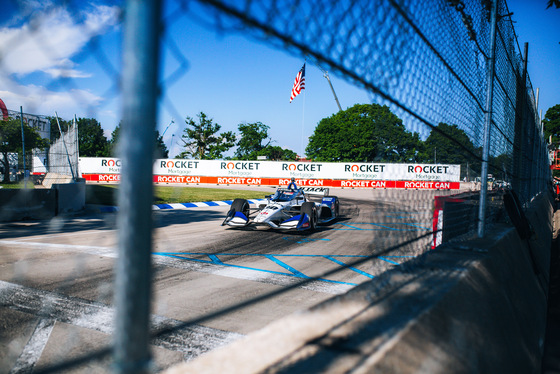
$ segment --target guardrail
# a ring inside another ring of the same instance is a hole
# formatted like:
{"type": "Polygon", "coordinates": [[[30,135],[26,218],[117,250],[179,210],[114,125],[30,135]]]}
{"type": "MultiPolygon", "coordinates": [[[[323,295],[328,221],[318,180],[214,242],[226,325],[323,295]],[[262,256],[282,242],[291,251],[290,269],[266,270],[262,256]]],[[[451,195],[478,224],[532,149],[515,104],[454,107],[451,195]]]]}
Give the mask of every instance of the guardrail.
{"type": "Polygon", "coordinates": [[[50,189],[0,189],[0,221],[4,222],[34,219],[49,219],[61,214],[73,213],[81,211],[85,208],[85,181],[81,180],[73,183],[68,183],[62,184],[58,183],[52,184],[50,189]]]}

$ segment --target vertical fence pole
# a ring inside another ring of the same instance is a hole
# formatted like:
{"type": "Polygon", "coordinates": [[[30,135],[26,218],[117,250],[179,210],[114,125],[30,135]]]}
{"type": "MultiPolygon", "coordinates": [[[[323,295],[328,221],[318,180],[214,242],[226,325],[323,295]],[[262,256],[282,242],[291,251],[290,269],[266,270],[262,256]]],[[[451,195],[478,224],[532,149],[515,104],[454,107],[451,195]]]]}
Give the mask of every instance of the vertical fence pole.
{"type": "Polygon", "coordinates": [[[27,186],[26,170],[25,149],[25,142],[24,129],[24,125],[23,110],[21,105],[20,108],[20,116],[21,124],[22,144],[22,155],[23,159],[24,179],[24,187],[26,190],[27,186]]]}
{"type": "Polygon", "coordinates": [[[479,210],[478,235],[481,239],[485,234],[485,229],[487,198],[488,164],[490,140],[490,131],[492,119],[492,112],[493,92],[495,68],[496,35],[497,31],[497,0],[492,0],[491,11],[491,21],[490,50],[487,65],[487,84],[486,107],[484,128],[483,147],[481,174],[481,184],[479,210]]]}
{"type": "Polygon", "coordinates": [[[78,122],[75,114],[74,120],[75,132],[75,149],[76,155],[75,159],[76,165],[76,177],[79,178],[81,170],[79,168],[79,157],[80,159],[79,152],[79,135],[78,122]]]}
{"type": "Polygon", "coordinates": [[[523,89],[521,106],[522,104],[522,136],[525,140],[522,144],[521,154],[523,160],[525,159],[524,154],[529,159],[526,162],[527,166],[521,170],[525,171],[525,175],[520,174],[520,178],[525,181],[524,185],[526,194],[522,195],[527,199],[534,195],[532,189],[533,185],[532,181],[533,177],[533,172],[532,168],[533,164],[533,155],[531,151],[529,151],[529,146],[534,146],[534,132],[532,126],[532,121],[529,121],[529,117],[532,113],[531,109],[529,105],[530,97],[528,93],[527,77],[528,73],[528,51],[529,45],[527,41],[524,45],[523,65],[522,84],[521,88],[523,89]],[[533,136],[530,135],[533,130],[533,136]],[[526,170],[530,170],[527,173],[526,170]]]}
{"type": "Polygon", "coordinates": [[[118,151],[123,163],[119,191],[119,211],[117,221],[119,245],[119,254],[116,266],[116,288],[115,293],[116,315],[116,323],[114,335],[114,368],[117,373],[150,373],[151,357],[149,346],[149,336],[151,281],[152,212],[153,184],[152,177],[154,136],[157,107],[158,88],[157,84],[159,53],[160,13],[161,0],[127,0],[126,5],[124,26],[122,82],[122,120],[120,140],[118,151]]]}

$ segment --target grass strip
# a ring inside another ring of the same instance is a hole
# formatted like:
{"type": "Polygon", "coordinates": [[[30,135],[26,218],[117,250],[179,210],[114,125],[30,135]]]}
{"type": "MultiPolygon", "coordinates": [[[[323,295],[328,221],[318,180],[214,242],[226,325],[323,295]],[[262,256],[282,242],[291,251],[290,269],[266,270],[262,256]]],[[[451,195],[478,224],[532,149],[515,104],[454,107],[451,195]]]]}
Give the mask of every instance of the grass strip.
{"type": "MultiPolygon", "coordinates": [[[[226,189],[195,187],[182,187],[154,186],[154,204],[164,204],[197,202],[231,200],[236,198],[253,199],[260,199],[271,193],[263,191],[240,190],[225,188],[226,189]]],[[[86,204],[95,204],[113,206],[117,206],[118,185],[104,185],[86,184],[86,204]]]]}

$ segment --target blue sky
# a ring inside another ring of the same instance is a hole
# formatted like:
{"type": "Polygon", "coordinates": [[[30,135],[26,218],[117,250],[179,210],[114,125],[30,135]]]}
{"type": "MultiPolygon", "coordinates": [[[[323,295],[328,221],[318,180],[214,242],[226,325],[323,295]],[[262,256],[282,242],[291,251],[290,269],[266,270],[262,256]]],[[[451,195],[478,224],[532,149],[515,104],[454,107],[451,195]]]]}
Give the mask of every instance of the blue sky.
{"type": "Polygon", "coordinates": [[[553,7],[546,9],[547,0],[507,0],[509,10],[514,13],[512,17],[520,46],[522,51],[525,43],[529,43],[528,62],[528,72],[534,89],[540,88],[539,101],[539,109],[543,109],[543,118],[548,108],[560,103],[560,10],[553,7]]]}
{"type": "MultiPolygon", "coordinates": [[[[327,81],[319,69],[308,63],[306,73],[306,90],[289,104],[290,91],[295,77],[304,62],[301,58],[292,57],[285,52],[235,34],[222,34],[203,26],[184,14],[168,26],[168,40],[164,44],[164,79],[181,64],[186,62],[186,67],[175,81],[166,83],[157,126],[173,156],[180,152],[179,139],[183,132],[186,116],[195,117],[201,110],[223,127],[222,131],[236,131],[239,123],[261,122],[271,127],[269,133],[275,144],[301,153],[319,120],[335,113],[338,109],[327,81]],[[176,45],[182,57],[176,58],[170,53],[172,45],[176,45]]],[[[117,76],[120,67],[120,41],[119,2],[75,2],[61,9],[55,1],[14,1],[7,4],[0,23],[0,51],[5,58],[0,63],[0,97],[11,111],[23,106],[24,112],[53,116],[55,110],[62,118],[93,117],[100,122],[108,138],[120,119],[117,76]],[[42,21],[34,32],[25,14],[29,11],[34,15],[43,14],[42,21]]],[[[508,0],[521,49],[529,41],[529,72],[534,88],[540,88],[539,108],[545,113],[548,108],[560,103],[560,9],[545,9],[547,0],[508,0]]],[[[343,109],[358,103],[369,103],[373,99],[367,92],[351,85],[331,74],[331,80],[343,109]]]]}

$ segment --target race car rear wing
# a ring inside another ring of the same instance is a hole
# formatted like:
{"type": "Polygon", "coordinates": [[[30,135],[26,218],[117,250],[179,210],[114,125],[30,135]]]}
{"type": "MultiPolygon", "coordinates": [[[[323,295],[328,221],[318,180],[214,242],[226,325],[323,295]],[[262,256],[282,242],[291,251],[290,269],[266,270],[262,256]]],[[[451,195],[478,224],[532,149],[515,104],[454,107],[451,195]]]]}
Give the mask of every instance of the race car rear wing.
{"type": "Polygon", "coordinates": [[[329,188],[321,187],[301,187],[301,190],[305,192],[304,193],[312,195],[316,195],[329,196],[329,188]]]}

